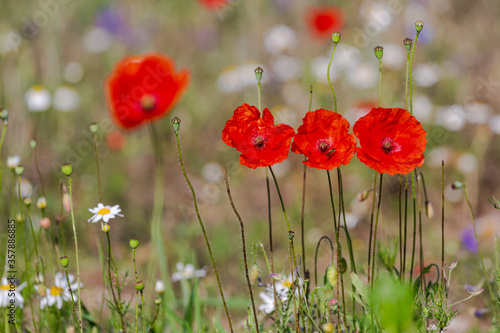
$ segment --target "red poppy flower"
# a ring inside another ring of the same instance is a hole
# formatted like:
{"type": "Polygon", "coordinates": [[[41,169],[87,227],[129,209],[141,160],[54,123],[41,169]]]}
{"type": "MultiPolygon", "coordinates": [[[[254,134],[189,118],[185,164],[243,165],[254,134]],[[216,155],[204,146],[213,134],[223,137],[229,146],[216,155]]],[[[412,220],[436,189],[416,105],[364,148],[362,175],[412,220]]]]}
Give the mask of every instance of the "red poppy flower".
{"type": "Polygon", "coordinates": [[[222,9],[228,4],[230,0],[199,0],[200,3],[205,7],[210,10],[218,10],[222,9]]]}
{"type": "Polygon", "coordinates": [[[172,59],[157,53],[128,57],[120,61],[116,66],[114,71],[108,78],[106,84],[107,97],[112,116],[120,127],[127,129],[131,129],[147,121],[151,121],[161,117],[177,102],[187,86],[189,79],[189,73],[186,69],[175,73],[175,65],[172,59]]]}
{"type": "Polygon", "coordinates": [[[425,146],[427,141],[426,136],[426,132],[418,121],[406,110],[398,108],[373,108],[367,115],[359,119],[353,127],[353,132],[359,140],[361,147],[357,147],[357,155],[360,160],[369,167],[381,173],[387,173],[393,175],[398,174],[406,174],[412,171],[416,167],[421,167],[424,162],[424,156],[425,146]]]}
{"type": "Polygon", "coordinates": [[[341,10],[336,7],[326,6],[324,7],[317,7],[311,9],[308,15],[308,21],[312,32],[315,36],[320,37],[331,37],[331,33],[338,32],[343,28],[343,16],[341,10]]]}
{"type": "Polygon", "coordinates": [[[235,148],[241,153],[240,158],[240,163],[251,168],[270,166],[283,161],[288,157],[289,151],[290,143],[295,133],[292,127],[285,124],[274,125],[274,118],[268,109],[265,107],[261,119],[259,110],[255,106],[251,106],[247,104],[243,104],[235,110],[231,119],[226,122],[222,135],[223,142],[230,146],[235,148]]]}
{"type": "Polygon", "coordinates": [[[307,113],[303,120],[303,124],[298,129],[297,133],[294,138],[291,148],[292,152],[297,153],[304,154],[308,159],[302,163],[314,168],[330,170],[338,167],[342,164],[346,165],[350,162],[356,151],[356,140],[353,134],[348,133],[350,126],[348,121],[339,114],[332,111],[321,109],[307,113]]]}

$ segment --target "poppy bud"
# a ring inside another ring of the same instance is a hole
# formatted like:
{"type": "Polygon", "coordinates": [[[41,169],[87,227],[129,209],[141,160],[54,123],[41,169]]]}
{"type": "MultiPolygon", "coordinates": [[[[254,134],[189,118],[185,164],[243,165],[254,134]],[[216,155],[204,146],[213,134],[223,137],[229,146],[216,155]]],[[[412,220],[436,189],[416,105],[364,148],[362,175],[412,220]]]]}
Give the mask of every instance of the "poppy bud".
{"type": "Polygon", "coordinates": [[[378,60],[381,60],[383,56],[383,47],[379,46],[376,46],[374,49],[374,53],[378,60]]]}
{"type": "Polygon", "coordinates": [[[172,125],[175,132],[178,132],[180,127],[180,123],[181,121],[178,117],[174,117],[171,122],[172,122],[172,125]]]}
{"type": "Polygon", "coordinates": [[[424,24],[424,22],[419,20],[420,21],[416,21],[415,24],[416,31],[419,33],[423,28],[424,24]]]}
{"type": "Polygon", "coordinates": [[[254,72],[255,72],[255,76],[258,83],[260,83],[262,78],[263,73],[263,69],[261,67],[257,67],[254,72]]]}
{"type": "Polygon", "coordinates": [[[161,298],[158,298],[158,297],[154,299],[154,303],[157,305],[161,304],[161,298]]]}
{"type": "Polygon", "coordinates": [[[434,216],[434,212],[432,204],[428,201],[426,201],[425,204],[425,212],[428,218],[430,219],[434,216]]]}
{"type": "Polygon", "coordinates": [[[1,118],[3,122],[7,123],[8,119],[8,111],[4,108],[3,108],[0,113],[0,120],[1,118]]]}
{"type": "Polygon", "coordinates": [[[289,240],[293,240],[294,236],[295,236],[295,232],[290,230],[289,232],[288,230],[288,236],[289,240]]]}
{"type": "Polygon", "coordinates": [[[96,123],[94,122],[90,124],[90,131],[93,133],[97,133],[97,132],[99,129],[99,125],[96,123]]]}
{"type": "Polygon", "coordinates": [[[47,206],[47,202],[45,197],[40,197],[37,201],[37,208],[41,209],[45,209],[47,206]]]}
{"type": "Polygon", "coordinates": [[[251,268],[250,271],[249,276],[251,284],[253,284],[257,281],[259,277],[259,273],[260,273],[257,265],[254,264],[251,268]]]}
{"type": "Polygon", "coordinates": [[[129,244],[132,249],[136,249],[138,247],[139,243],[138,239],[130,239],[129,244]]]}
{"type": "Polygon", "coordinates": [[[140,291],[144,290],[145,286],[144,282],[141,280],[137,280],[139,281],[136,281],[135,285],[135,289],[139,291],[140,291]]]}
{"type": "Polygon", "coordinates": [[[338,32],[336,32],[332,34],[332,41],[335,43],[333,44],[337,44],[339,43],[341,38],[341,34],[338,32]]]}
{"type": "Polygon", "coordinates": [[[454,190],[460,189],[460,188],[464,187],[464,184],[458,181],[456,181],[451,184],[451,188],[454,190]]]}
{"type": "Polygon", "coordinates": [[[40,225],[43,229],[47,230],[50,226],[51,223],[49,218],[47,217],[45,217],[40,220],[40,225]]]}
{"type": "Polygon", "coordinates": [[[73,169],[71,164],[69,163],[67,163],[62,165],[61,170],[63,174],[69,177],[72,175],[73,169]]]}
{"type": "Polygon", "coordinates": [[[332,265],[327,268],[325,279],[326,281],[324,282],[328,282],[332,288],[337,284],[337,270],[335,266],[336,265],[332,265]]]}
{"type": "Polygon", "coordinates": [[[449,267],[450,270],[452,270],[457,267],[458,263],[458,260],[454,260],[449,267]]]}
{"type": "Polygon", "coordinates": [[[408,38],[405,38],[403,42],[405,47],[408,52],[411,50],[412,44],[412,39],[408,38]]]}
{"type": "Polygon", "coordinates": [[[22,175],[24,171],[24,166],[18,165],[20,166],[16,166],[14,169],[15,173],[18,175],[22,175]]]}
{"type": "Polygon", "coordinates": [[[340,257],[339,262],[339,270],[341,274],[344,274],[347,270],[347,263],[345,258],[344,257],[340,257]]]}
{"type": "Polygon", "coordinates": [[[37,141],[35,140],[30,140],[30,146],[33,150],[34,149],[37,147],[37,141]]]}
{"type": "Polygon", "coordinates": [[[66,256],[62,256],[64,257],[60,257],[59,261],[62,267],[66,268],[69,264],[69,258],[66,256]]]}

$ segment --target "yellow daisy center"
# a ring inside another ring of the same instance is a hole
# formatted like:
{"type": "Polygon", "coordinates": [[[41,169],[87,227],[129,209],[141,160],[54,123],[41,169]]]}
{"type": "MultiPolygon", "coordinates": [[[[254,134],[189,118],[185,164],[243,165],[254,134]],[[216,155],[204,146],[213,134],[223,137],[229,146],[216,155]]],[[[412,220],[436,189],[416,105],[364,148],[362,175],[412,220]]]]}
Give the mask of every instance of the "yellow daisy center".
{"type": "MultiPolygon", "coordinates": [[[[0,285],[0,289],[3,290],[9,290],[10,288],[10,286],[8,285],[0,285]]],[[[15,285],[14,290],[16,287],[15,285]]]]}
{"type": "Polygon", "coordinates": [[[53,296],[58,296],[62,294],[63,290],[62,288],[56,287],[55,286],[50,288],[50,294],[53,296]]]}
{"type": "Polygon", "coordinates": [[[292,280],[288,280],[286,278],[283,282],[283,283],[287,288],[291,288],[293,285],[293,284],[292,280]]]}
{"type": "Polygon", "coordinates": [[[110,213],[110,209],[106,208],[102,208],[96,213],[100,215],[105,215],[110,213]]]}

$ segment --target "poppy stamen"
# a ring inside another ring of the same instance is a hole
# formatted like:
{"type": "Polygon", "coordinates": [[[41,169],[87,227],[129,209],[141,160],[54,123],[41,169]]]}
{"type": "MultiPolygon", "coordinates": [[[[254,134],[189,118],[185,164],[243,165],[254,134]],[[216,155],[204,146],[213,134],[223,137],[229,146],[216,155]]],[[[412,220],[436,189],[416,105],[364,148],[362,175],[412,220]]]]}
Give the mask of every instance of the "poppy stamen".
{"type": "Polygon", "coordinates": [[[266,140],[263,136],[260,135],[256,135],[252,140],[253,146],[259,149],[263,148],[264,144],[265,144],[266,140]]]}
{"type": "Polygon", "coordinates": [[[153,95],[149,94],[146,94],[142,96],[140,100],[140,105],[143,111],[150,111],[154,109],[156,105],[156,99],[153,95]]]}
{"type": "Polygon", "coordinates": [[[392,154],[401,150],[401,146],[395,142],[392,138],[388,137],[384,137],[382,140],[381,147],[383,151],[387,154],[392,154]]]}

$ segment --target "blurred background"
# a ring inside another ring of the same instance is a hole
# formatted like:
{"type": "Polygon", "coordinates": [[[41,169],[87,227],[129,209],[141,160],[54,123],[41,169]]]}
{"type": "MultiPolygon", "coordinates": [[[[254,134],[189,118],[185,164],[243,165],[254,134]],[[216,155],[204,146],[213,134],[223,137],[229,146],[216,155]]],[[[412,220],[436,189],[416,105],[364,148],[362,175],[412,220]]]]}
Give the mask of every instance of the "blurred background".
{"type": "MultiPolygon", "coordinates": [[[[163,231],[171,271],[178,261],[208,268],[210,264],[194,213],[190,193],[181,175],[170,119],[175,116],[181,118],[181,139],[185,162],[199,198],[199,202],[228,297],[245,297],[238,225],[227,201],[221,169],[228,169],[235,203],[247,225],[248,245],[260,240],[268,247],[265,171],[249,169],[239,164],[239,154],[221,141],[221,131],[235,108],[244,103],[258,105],[254,68],[263,67],[262,105],[269,108],[278,122],[297,128],[308,109],[310,84],[313,88],[312,108],[334,109],[326,75],[332,47],[331,32],[343,33],[330,72],[340,111],[352,124],[378,103],[378,63],[372,51],[376,45],[384,46],[382,107],[404,107],[406,55],[402,39],[415,37],[414,21],[422,20],[425,24],[418,41],[413,64],[413,112],[427,131],[426,161],[423,168],[429,199],[436,213],[432,219],[423,216],[425,263],[440,263],[441,162],[445,160],[446,262],[459,261],[452,283],[451,302],[466,297],[464,283],[479,284],[481,276],[470,216],[461,190],[453,191],[449,185],[456,180],[466,182],[478,222],[479,235],[491,269],[495,263],[492,240],[499,234],[498,213],[487,199],[500,195],[500,179],[496,174],[500,160],[500,111],[500,50],[496,41],[500,36],[500,2],[455,0],[375,1],[222,0],[106,1],[39,0],[18,2],[0,1],[0,100],[9,111],[9,125],[1,158],[5,176],[0,207],[4,221],[17,213],[12,207],[14,181],[4,162],[8,156],[19,155],[25,168],[23,190],[35,200],[42,194],[29,141],[37,139],[37,156],[52,221],[60,210],[60,165],[69,162],[74,166],[75,204],[85,269],[82,275],[91,309],[95,291],[103,287],[97,257],[101,229],[86,222],[97,201],[95,161],[89,124],[95,122],[101,126],[98,137],[104,204],[119,204],[125,217],[111,221],[113,245],[118,260],[129,267],[128,239],[137,237],[144,246],[138,247],[139,262],[145,266],[150,250],[148,246],[154,184],[154,154],[146,126],[129,133],[119,130],[110,119],[103,83],[122,57],[156,50],[173,58],[178,69],[187,68],[191,73],[191,84],[175,108],[157,124],[165,147],[166,198],[163,231]],[[318,13],[328,13],[329,19],[317,20],[318,13]]],[[[371,187],[373,173],[356,159],[343,170],[346,210],[359,266],[365,266],[371,201],[357,202],[358,193],[371,187]]],[[[322,235],[333,236],[325,171],[308,169],[305,218],[306,264],[312,267],[315,244],[322,235]]],[[[290,158],[275,167],[293,228],[300,237],[303,158],[290,152],[290,158]]],[[[385,177],[383,210],[379,237],[384,242],[395,238],[398,232],[397,206],[399,177],[385,177]]],[[[476,311],[487,304],[485,295],[460,305],[461,315],[454,321],[453,332],[468,331],[489,323],[491,318],[478,317],[476,311]]],[[[280,272],[285,261],[287,240],[286,228],[277,197],[272,189],[276,268],[280,272]]],[[[330,259],[327,249],[321,251],[322,272],[330,259]]],[[[204,283],[215,285],[210,271],[204,283]]]]}

